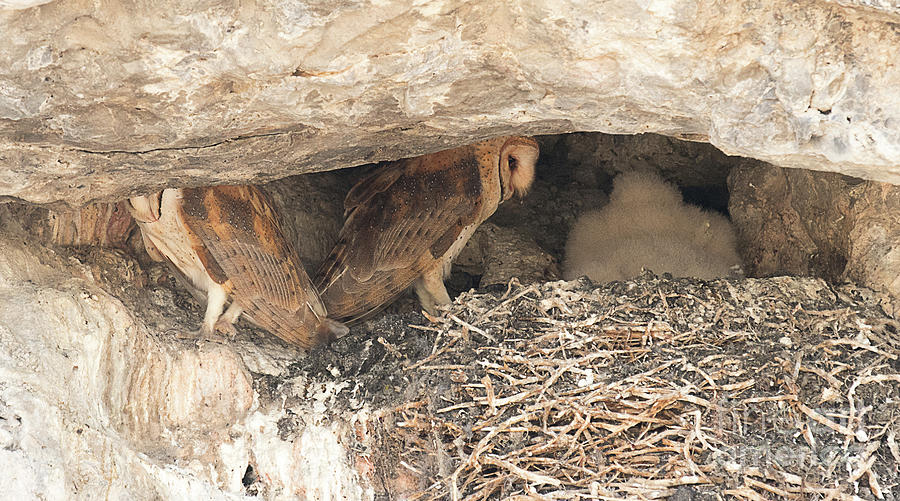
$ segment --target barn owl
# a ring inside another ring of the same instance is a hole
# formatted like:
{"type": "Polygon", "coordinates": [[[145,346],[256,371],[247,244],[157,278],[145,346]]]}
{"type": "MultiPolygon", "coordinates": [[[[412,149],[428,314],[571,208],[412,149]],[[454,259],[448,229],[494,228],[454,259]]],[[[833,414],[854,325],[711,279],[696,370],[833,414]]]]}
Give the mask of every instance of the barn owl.
{"type": "Polygon", "coordinates": [[[357,320],[377,310],[413,285],[423,309],[433,314],[436,306],[449,303],[450,299],[443,282],[450,270],[451,264],[479,225],[492,215],[500,203],[516,194],[523,197],[533,182],[539,147],[535,139],[524,137],[501,137],[458,148],[390,163],[379,168],[355,185],[344,198],[345,222],[335,246],[320,268],[316,283],[324,303],[334,318],[347,321],[357,320]]]}
{"type": "Polygon", "coordinates": [[[292,344],[305,349],[347,333],[347,327],[326,317],[327,313],[292,245],[284,238],[281,226],[268,198],[254,186],[219,186],[202,188],[166,189],[154,195],[132,197],[129,201],[129,209],[139,226],[148,252],[155,260],[168,260],[199,290],[206,293],[206,310],[200,334],[210,337],[216,329],[234,333],[233,324],[242,312],[254,323],[292,344]],[[225,304],[230,296],[233,301],[223,315],[225,304]]]}
{"type": "Polygon", "coordinates": [[[564,265],[564,277],[569,280],[585,275],[597,282],[628,279],[640,274],[643,268],[657,273],[669,273],[677,277],[694,277],[706,279],[729,276],[740,262],[736,247],[736,235],[730,222],[724,216],[684,203],[679,190],[654,174],[630,172],[617,176],[608,204],[599,210],[587,212],[579,217],[569,234],[564,265]]]}

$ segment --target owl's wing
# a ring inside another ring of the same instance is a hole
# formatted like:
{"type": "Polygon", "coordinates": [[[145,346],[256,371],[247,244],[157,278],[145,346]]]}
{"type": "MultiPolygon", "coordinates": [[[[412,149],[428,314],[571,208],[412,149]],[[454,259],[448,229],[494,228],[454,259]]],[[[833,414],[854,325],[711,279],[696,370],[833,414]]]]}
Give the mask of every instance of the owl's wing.
{"type": "Polygon", "coordinates": [[[237,302],[252,321],[288,342],[307,349],[328,337],[328,332],[318,333],[321,324],[327,331],[326,312],[292,245],[285,239],[276,215],[266,195],[253,186],[219,186],[183,190],[182,216],[187,224],[200,238],[232,284],[233,300],[237,302]]]}
{"type": "Polygon", "coordinates": [[[322,264],[316,283],[321,296],[333,318],[348,320],[359,319],[375,311],[404,291],[424,272],[430,269],[444,256],[466,227],[475,224],[482,204],[480,175],[477,160],[468,150],[452,150],[385,165],[361,181],[349,192],[345,200],[346,220],[335,247],[322,264]]]}

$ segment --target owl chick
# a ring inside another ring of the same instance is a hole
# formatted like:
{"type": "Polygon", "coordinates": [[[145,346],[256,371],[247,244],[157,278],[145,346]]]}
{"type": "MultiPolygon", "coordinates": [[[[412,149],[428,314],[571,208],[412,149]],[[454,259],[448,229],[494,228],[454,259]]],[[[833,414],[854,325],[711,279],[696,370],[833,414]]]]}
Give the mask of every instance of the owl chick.
{"type": "Polygon", "coordinates": [[[608,204],[598,211],[590,211],[580,216],[569,234],[564,265],[564,276],[568,281],[585,275],[597,282],[629,279],[648,269],[658,273],[668,272],[677,277],[695,277],[705,279],[729,276],[733,268],[740,263],[736,248],[736,235],[730,222],[723,216],[685,203],[679,190],[654,174],[631,172],[617,176],[608,204]]]}
{"type": "Polygon", "coordinates": [[[304,269],[294,248],[286,239],[270,202],[264,193],[252,186],[218,186],[201,188],[167,189],[151,196],[139,196],[129,199],[129,209],[139,226],[148,252],[155,260],[167,260],[186,277],[189,283],[206,294],[206,310],[200,333],[208,337],[216,330],[234,332],[233,324],[242,313],[254,323],[290,343],[305,349],[345,334],[348,330],[343,324],[326,318],[327,312],[304,269]],[[223,316],[225,304],[230,295],[233,301],[223,316]]]}
{"type": "Polygon", "coordinates": [[[479,225],[492,215],[500,203],[517,194],[522,197],[532,185],[539,148],[535,139],[524,137],[500,137],[467,146],[391,163],[379,168],[354,186],[345,197],[345,222],[335,246],[320,268],[316,283],[323,301],[333,318],[348,321],[358,320],[379,309],[413,285],[423,309],[433,314],[436,306],[449,303],[450,299],[443,282],[450,270],[451,264],[479,225]]]}

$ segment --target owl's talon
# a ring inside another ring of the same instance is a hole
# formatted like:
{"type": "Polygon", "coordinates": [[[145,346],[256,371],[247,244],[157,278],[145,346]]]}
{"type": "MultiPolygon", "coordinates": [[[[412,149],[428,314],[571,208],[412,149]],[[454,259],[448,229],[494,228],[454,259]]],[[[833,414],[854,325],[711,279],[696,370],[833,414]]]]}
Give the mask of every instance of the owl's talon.
{"type": "Polygon", "coordinates": [[[233,323],[224,318],[220,318],[215,325],[215,331],[223,334],[227,336],[229,340],[233,341],[236,336],[238,332],[233,323]]]}
{"type": "Polygon", "coordinates": [[[228,340],[223,336],[219,334],[215,331],[210,332],[205,329],[201,328],[193,333],[196,339],[196,343],[198,347],[205,343],[225,344],[228,340]]]}

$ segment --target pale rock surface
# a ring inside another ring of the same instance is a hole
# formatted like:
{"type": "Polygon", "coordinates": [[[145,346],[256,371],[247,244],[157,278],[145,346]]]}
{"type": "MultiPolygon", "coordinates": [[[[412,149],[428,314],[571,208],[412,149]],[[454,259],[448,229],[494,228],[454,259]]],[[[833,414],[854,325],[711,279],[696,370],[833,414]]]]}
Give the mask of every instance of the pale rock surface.
{"type": "Polygon", "coordinates": [[[693,277],[707,279],[730,276],[733,268],[740,265],[736,247],[736,237],[729,221],[724,216],[684,203],[681,194],[675,186],[665,182],[655,173],[630,172],[616,177],[608,205],[597,210],[586,212],[575,223],[568,237],[564,267],[564,277],[570,281],[584,275],[597,282],[630,279],[646,269],[659,274],[670,273],[676,277],[693,277]]]}
{"type": "Polygon", "coordinates": [[[284,391],[293,401],[264,404],[260,399],[250,373],[284,376],[286,367],[302,355],[264,343],[196,344],[194,339],[182,340],[171,332],[153,332],[127,308],[97,284],[90,268],[26,240],[4,208],[0,207],[0,334],[0,465],[4,472],[4,495],[12,499],[242,499],[246,494],[242,480],[250,464],[259,478],[256,493],[266,499],[367,499],[372,497],[342,444],[351,430],[347,424],[326,419],[309,402],[325,403],[344,387],[310,386],[302,376],[287,382],[284,391]],[[281,419],[302,414],[307,425],[293,433],[284,433],[278,428],[281,419]]]}
{"type": "Polygon", "coordinates": [[[731,195],[729,209],[739,235],[741,251],[748,275],[761,277],[785,274],[819,276],[834,281],[850,280],[876,290],[887,292],[893,298],[884,306],[894,315],[900,314],[900,224],[900,187],[836,174],[780,168],[748,160],[732,171],[729,180],[731,195]]]}
{"type": "Polygon", "coordinates": [[[264,0],[215,2],[83,0],[49,2],[5,1],[0,9],[0,195],[34,202],[79,205],[91,200],[115,201],[133,193],[169,186],[268,180],[289,175],[417,155],[497,135],[597,131],[621,134],[651,132],[709,142],[727,153],[760,159],[782,166],[835,171],[881,181],[900,183],[900,70],[896,64],[900,6],[881,0],[730,2],[707,0],[613,0],[599,5],[574,0],[544,1],[443,0],[421,3],[397,0],[358,2],[264,0]]]}
{"type": "Polygon", "coordinates": [[[0,9],[5,10],[5,9],[14,10],[25,9],[36,6],[45,4],[50,2],[54,0],[2,0],[0,3],[0,9]]]}

